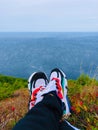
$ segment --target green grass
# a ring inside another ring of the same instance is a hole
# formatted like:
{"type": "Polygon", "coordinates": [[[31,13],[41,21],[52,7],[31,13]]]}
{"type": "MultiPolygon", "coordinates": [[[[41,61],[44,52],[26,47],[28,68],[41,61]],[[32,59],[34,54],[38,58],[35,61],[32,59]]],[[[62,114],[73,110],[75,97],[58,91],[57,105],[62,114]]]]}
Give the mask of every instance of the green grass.
{"type": "Polygon", "coordinates": [[[69,79],[71,80],[68,80],[69,91],[68,89],[69,92],[69,96],[71,96],[75,94],[80,93],[85,89],[85,86],[88,86],[88,88],[92,88],[92,86],[98,86],[98,80],[94,79],[95,78],[90,78],[88,75],[82,74],[81,73],[80,77],[79,77],[75,80],[69,79]]]}
{"type": "Polygon", "coordinates": [[[11,97],[15,90],[18,90],[16,89],[27,87],[27,80],[25,79],[17,78],[9,76],[0,75],[0,100],[2,100],[6,98],[11,97]]]}

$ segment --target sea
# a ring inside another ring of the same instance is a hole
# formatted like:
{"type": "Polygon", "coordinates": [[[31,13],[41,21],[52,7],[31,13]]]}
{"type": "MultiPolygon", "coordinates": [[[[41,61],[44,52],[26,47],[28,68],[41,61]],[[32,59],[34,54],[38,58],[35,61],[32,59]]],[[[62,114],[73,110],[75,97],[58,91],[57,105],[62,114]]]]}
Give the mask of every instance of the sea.
{"type": "Polygon", "coordinates": [[[83,73],[84,73],[90,76],[98,79],[98,32],[0,32],[0,74],[6,75],[28,79],[28,78],[33,72],[37,72],[41,71],[46,73],[49,77],[50,71],[54,68],[59,68],[63,70],[66,74],[69,80],[70,79],[76,79],[83,73]]]}

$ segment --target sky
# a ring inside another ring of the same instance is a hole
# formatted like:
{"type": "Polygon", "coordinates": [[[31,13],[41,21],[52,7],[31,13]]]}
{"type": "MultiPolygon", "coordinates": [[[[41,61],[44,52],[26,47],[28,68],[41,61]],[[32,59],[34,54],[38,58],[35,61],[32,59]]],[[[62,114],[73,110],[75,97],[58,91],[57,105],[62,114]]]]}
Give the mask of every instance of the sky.
{"type": "Polygon", "coordinates": [[[98,0],[0,0],[0,32],[98,32],[98,0]]]}

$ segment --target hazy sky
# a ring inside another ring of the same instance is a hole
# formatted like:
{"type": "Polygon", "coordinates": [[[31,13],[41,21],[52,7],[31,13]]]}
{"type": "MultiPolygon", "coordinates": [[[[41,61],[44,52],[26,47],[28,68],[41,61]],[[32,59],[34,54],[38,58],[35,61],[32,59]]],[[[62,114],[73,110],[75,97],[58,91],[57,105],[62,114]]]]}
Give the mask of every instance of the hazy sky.
{"type": "Polygon", "coordinates": [[[89,31],[87,32],[94,31],[98,31],[98,0],[0,0],[0,32],[5,31],[20,31],[24,32],[30,31],[34,32],[38,31],[42,32],[43,31],[47,32],[50,31],[60,32],[81,31],[89,31]]]}

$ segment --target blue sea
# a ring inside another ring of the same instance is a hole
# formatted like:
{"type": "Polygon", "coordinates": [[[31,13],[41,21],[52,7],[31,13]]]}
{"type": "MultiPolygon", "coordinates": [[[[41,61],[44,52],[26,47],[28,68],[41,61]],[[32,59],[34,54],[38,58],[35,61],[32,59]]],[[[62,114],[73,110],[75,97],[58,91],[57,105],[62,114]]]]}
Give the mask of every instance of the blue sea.
{"type": "Polygon", "coordinates": [[[37,33],[32,32],[24,33],[20,32],[15,33],[9,32],[11,33],[5,32],[7,33],[0,33],[0,74],[8,75],[17,77],[28,78],[32,72],[39,71],[44,71],[49,76],[50,70],[56,67],[57,67],[61,68],[66,74],[69,79],[76,79],[81,73],[85,73],[92,77],[94,77],[98,78],[98,32],[94,33],[94,32],[90,33],[76,32],[71,32],[67,33],[61,32],[56,33],[54,32],[35,32],[37,33]]]}

